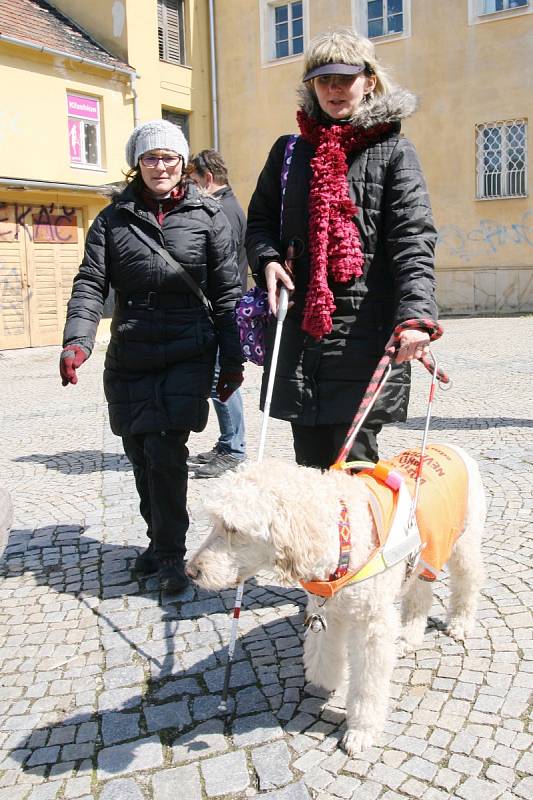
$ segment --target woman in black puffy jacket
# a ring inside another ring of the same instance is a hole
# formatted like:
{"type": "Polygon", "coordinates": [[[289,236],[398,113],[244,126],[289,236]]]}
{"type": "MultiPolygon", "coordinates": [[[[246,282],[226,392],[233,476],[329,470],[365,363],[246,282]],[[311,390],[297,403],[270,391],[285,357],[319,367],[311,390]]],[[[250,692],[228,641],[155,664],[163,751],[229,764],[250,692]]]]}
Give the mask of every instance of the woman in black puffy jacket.
{"type": "MultiPolygon", "coordinates": [[[[249,205],[246,248],[256,283],[268,289],[271,308],[275,312],[280,282],[293,291],[282,338],[271,410],[272,416],[291,421],[297,463],[326,469],[334,462],[368,383],[396,325],[407,320],[436,320],[437,312],[434,295],[434,250],[436,237],[427,190],[413,145],[400,134],[401,119],[413,113],[416,99],[409,92],[392,87],[375,57],[373,44],[350,29],[341,29],[315,37],[306,53],[298,121],[300,137],[283,136],[274,144],[249,205]],[[292,281],[282,265],[287,246],[295,238],[297,257],[292,281]],[[287,178],[282,205],[282,168],[287,178]]],[[[377,435],[384,422],[405,420],[409,395],[410,360],[419,357],[428,346],[428,332],[416,329],[402,332],[393,373],[352,448],[349,460],[378,460],[377,435]]],[[[267,347],[265,378],[269,372],[273,327],[267,347]]]]}
{"type": "Polygon", "coordinates": [[[242,382],[243,372],[238,333],[233,314],[241,289],[230,227],[218,204],[183,179],[183,170],[188,158],[188,145],[179,127],[161,119],[138,126],[128,141],[125,155],[131,168],[128,186],[94,221],[87,238],[84,258],[74,282],[67,313],[60,367],[63,384],[77,383],[76,369],[90,355],[109,286],[115,290],[116,298],[104,371],[104,386],[113,433],[122,437],[125,452],[131,462],[140,499],[140,511],[147,524],[149,548],[136,559],[135,569],[140,575],[158,572],[162,589],[177,593],[188,585],[184,569],[185,537],[189,522],[186,505],[188,472],[186,443],[191,431],[201,431],[206,426],[216,350],[219,346],[221,370],[217,390],[223,402],[242,382]],[[173,261],[178,262],[198,287],[197,292],[173,261]],[[164,253],[172,256],[169,264],[164,253]]]}

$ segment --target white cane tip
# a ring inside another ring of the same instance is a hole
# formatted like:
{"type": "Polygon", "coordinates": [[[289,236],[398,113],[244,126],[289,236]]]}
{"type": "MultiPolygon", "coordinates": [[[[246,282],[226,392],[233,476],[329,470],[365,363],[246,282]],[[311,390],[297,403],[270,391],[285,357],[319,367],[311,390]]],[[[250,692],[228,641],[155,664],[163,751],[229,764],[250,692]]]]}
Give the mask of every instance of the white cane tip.
{"type": "Polygon", "coordinates": [[[221,713],[226,714],[228,713],[228,705],[226,701],[222,701],[219,705],[217,710],[221,713]]]}

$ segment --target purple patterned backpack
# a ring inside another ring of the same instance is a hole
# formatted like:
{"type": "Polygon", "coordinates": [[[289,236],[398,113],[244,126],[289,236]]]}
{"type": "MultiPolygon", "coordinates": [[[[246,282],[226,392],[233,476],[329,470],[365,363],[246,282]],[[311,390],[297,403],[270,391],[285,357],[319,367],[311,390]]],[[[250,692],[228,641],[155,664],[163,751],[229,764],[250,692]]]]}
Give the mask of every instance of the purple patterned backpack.
{"type": "MultiPolygon", "coordinates": [[[[255,285],[243,295],[236,308],[235,314],[239,333],[242,353],[245,359],[260,366],[264,366],[265,346],[265,332],[267,325],[273,320],[273,315],[269,307],[267,291],[255,285]]],[[[284,198],[291,159],[298,135],[294,134],[288,138],[284,154],[281,176],[281,201],[280,230],[283,216],[284,198]]]]}

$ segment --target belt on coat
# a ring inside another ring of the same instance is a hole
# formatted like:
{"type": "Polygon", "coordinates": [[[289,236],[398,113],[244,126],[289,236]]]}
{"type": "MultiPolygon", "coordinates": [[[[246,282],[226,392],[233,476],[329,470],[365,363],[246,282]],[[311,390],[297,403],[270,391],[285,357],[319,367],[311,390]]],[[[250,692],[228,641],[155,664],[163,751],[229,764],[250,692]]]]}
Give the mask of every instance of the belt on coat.
{"type": "Polygon", "coordinates": [[[201,305],[197,298],[193,295],[188,293],[160,293],[152,291],[146,293],[134,294],[116,293],[116,301],[120,308],[133,308],[144,309],[150,311],[158,309],[175,309],[200,307],[201,305]]]}

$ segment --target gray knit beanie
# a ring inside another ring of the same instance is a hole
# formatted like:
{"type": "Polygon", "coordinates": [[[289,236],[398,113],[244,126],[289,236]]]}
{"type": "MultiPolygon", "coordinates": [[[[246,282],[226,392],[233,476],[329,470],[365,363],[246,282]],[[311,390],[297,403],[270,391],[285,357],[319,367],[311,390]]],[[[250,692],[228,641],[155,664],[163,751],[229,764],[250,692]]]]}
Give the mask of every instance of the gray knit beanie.
{"type": "Polygon", "coordinates": [[[131,168],[135,168],[141,155],[151,150],[158,149],[165,149],[173,151],[182,156],[186,164],[189,157],[189,147],[180,127],[166,120],[157,119],[139,125],[134,129],[127,142],[125,152],[127,162],[131,168]]]}

